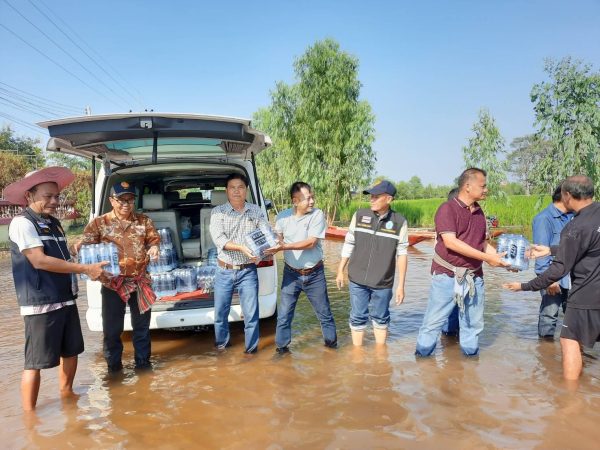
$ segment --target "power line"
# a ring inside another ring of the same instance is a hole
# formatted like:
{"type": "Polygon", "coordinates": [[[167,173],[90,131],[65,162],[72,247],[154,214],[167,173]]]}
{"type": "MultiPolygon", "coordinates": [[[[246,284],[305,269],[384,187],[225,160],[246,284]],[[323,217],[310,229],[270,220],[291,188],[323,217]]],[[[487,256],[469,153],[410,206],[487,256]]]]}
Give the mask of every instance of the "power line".
{"type": "MultiPolygon", "coordinates": [[[[59,27],[56,22],[37,6],[32,0],[28,0],[31,5],[51,23],[55,26],[55,28],[59,31],[75,46],[83,53],[101,70],[110,78],[124,90],[133,100],[139,104],[139,106],[143,107],[138,98],[137,98],[122,84],[115,78],[92,56],[74,40],[63,30],[63,28],[59,27]]],[[[80,37],[77,37],[82,41],[84,40],[80,37]]],[[[47,5],[43,5],[48,9],[49,9],[47,5]]],[[[63,21],[62,20],[59,16],[59,20],[63,21]]],[[[75,34],[73,30],[70,31],[75,34]]]]}
{"type": "MultiPolygon", "coordinates": [[[[30,93],[10,85],[4,82],[0,81],[0,85],[7,87],[5,88],[0,87],[0,89],[7,91],[12,90],[24,95],[25,96],[30,97],[30,99],[36,100],[43,103],[50,104],[48,105],[59,109],[70,110],[77,113],[81,112],[84,108],[58,102],[53,100],[30,93]]],[[[18,93],[13,95],[19,95],[18,93]]]]}
{"type": "Polygon", "coordinates": [[[19,95],[0,87],[0,96],[5,96],[5,99],[19,104],[24,107],[34,107],[40,110],[45,111],[53,115],[57,116],[67,114],[72,114],[72,112],[52,107],[36,101],[32,101],[25,97],[19,95]]]}
{"type": "Polygon", "coordinates": [[[1,96],[0,97],[0,102],[4,103],[6,105],[24,112],[27,112],[36,115],[40,117],[45,118],[51,117],[51,115],[47,115],[41,114],[38,112],[13,102],[12,101],[1,96]]]}
{"type": "Polygon", "coordinates": [[[22,42],[37,52],[62,70],[66,72],[78,80],[86,86],[110,102],[116,104],[113,100],[109,98],[75,74],[59,64],[40,50],[28,42],[2,23],[0,23],[0,26],[10,33],[22,42]]]}
{"type": "Polygon", "coordinates": [[[97,76],[80,62],[59,44],[52,38],[30,20],[24,15],[15,7],[7,0],[3,1],[27,22],[37,30],[52,43],[57,47],[84,70],[99,82],[111,92],[116,96],[125,102],[125,107],[129,108],[127,105],[128,101],[121,96],[121,95],[117,93],[101,79],[97,76]]]}
{"type": "Polygon", "coordinates": [[[48,135],[47,131],[41,128],[38,128],[34,126],[29,122],[20,119],[7,113],[0,111],[0,117],[3,117],[12,122],[14,122],[26,128],[28,128],[36,132],[36,133],[40,133],[48,135]]]}

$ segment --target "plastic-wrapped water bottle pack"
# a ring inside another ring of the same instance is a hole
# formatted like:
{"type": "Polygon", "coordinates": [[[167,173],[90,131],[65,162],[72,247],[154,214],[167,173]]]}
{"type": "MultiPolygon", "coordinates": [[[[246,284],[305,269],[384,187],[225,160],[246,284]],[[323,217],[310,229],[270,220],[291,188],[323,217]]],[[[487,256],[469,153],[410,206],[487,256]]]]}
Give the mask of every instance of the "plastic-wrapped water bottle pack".
{"type": "Polygon", "coordinates": [[[503,259],[511,264],[510,268],[519,271],[527,270],[529,267],[529,263],[528,250],[530,245],[527,239],[523,235],[506,234],[500,235],[497,240],[497,252],[500,253],[507,252],[503,259]]]}
{"type": "MultiPolygon", "coordinates": [[[[102,243],[82,245],[79,251],[79,262],[82,264],[93,264],[98,262],[107,261],[110,263],[106,266],[104,266],[104,270],[113,276],[120,275],[119,258],[118,249],[116,244],[112,243],[102,243]]],[[[81,279],[86,280],[90,278],[86,275],[81,273],[81,279]]]]}

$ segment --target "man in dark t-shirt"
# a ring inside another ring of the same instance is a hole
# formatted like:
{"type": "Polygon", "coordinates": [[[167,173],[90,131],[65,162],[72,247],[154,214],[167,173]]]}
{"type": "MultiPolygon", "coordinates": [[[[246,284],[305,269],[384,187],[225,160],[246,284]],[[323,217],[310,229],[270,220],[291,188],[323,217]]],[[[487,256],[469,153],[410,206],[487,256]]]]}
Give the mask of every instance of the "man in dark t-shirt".
{"type": "MultiPolygon", "coordinates": [[[[514,282],[504,284],[505,288],[515,291],[537,291],[546,288],[569,273],[571,277],[571,288],[568,295],[566,309],[560,337],[563,362],[563,377],[568,380],[577,380],[581,373],[583,364],[581,352],[581,346],[593,347],[595,343],[600,341],[600,260],[600,203],[593,201],[594,193],[594,185],[591,179],[585,176],[578,175],[567,178],[561,185],[562,201],[567,210],[575,213],[574,217],[562,230],[558,247],[552,247],[552,254],[556,256],[548,269],[527,283],[514,282]]],[[[550,254],[550,248],[542,245],[533,245],[533,257],[542,257],[550,254]]]]}
{"type": "Polygon", "coordinates": [[[496,249],[486,241],[486,218],[478,202],[487,196],[486,172],[476,168],[469,168],[460,175],[458,196],[449,200],[441,205],[435,215],[435,224],[437,236],[434,259],[431,269],[432,281],[428,305],[417,340],[416,356],[430,356],[434,350],[443,326],[454,308],[455,304],[459,304],[460,346],[465,355],[472,356],[477,355],[479,351],[478,337],[483,329],[484,293],[482,262],[486,262],[492,266],[509,266],[501,258],[502,254],[497,254],[496,249]]]}

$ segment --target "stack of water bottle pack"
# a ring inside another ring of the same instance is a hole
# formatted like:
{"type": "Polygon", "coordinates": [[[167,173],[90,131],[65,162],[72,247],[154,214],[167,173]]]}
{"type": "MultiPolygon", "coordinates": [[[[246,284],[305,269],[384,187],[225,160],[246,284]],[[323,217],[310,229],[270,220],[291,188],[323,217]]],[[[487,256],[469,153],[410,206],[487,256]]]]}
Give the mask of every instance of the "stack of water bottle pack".
{"type": "Polygon", "coordinates": [[[159,228],[157,231],[161,239],[158,259],[150,260],[147,270],[151,275],[153,290],[158,298],[176,295],[177,291],[177,274],[173,271],[178,267],[177,254],[173,244],[170,228],[159,228]]]}
{"type": "Polygon", "coordinates": [[[256,230],[246,235],[245,240],[247,246],[253,254],[261,259],[265,257],[265,250],[275,246],[278,244],[278,239],[275,233],[267,223],[261,223],[256,230]]]}
{"type": "MultiPolygon", "coordinates": [[[[92,264],[105,261],[110,263],[104,267],[104,270],[113,276],[118,276],[120,273],[118,248],[117,248],[116,244],[112,243],[102,243],[82,245],[79,251],[79,262],[82,264],[92,264]]],[[[87,280],[90,278],[86,275],[81,273],[81,280],[87,280]]]]}
{"type": "Polygon", "coordinates": [[[510,263],[510,269],[521,271],[529,269],[529,261],[528,252],[530,245],[527,239],[523,235],[504,234],[497,238],[497,252],[502,253],[506,252],[506,254],[503,258],[503,260],[510,263]]]}

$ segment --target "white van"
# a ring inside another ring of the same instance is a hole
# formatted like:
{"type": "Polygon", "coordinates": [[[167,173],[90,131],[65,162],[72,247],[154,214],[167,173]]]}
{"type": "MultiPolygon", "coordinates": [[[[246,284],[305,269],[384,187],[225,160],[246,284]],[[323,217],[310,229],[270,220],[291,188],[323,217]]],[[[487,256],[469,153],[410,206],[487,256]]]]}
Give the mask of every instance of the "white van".
{"type": "MultiPolygon", "coordinates": [[[[141,114],[130,113],[79,117],[43,122],[38,125],[48,129],[50,137],[46,150],[91,158],[95,183],[92,202],[91,219],[110,211],[111,207],[108,199],[110,187],[115,183],[125,179],[136,184],[136,210],[145,214],[154,221],[156,228],[170,228],[174,245],[180,262],[194,264],[206,262],[208,250],[214,247],[209,231],[210,212],[213,207],[227,201],[224,190],[226,177],[235,171],[249,178],[248,201],[259,205],[266,215],[270,204],[263,199],[253,157],[272,143],[268,136],[251,128],[251,120],[223,117],[150,112],[141,114]],[[186,239],[182,239],[181,222],[191,225],[191,236],[186,239]],[[96,167],[101,165],[98,176],[96,167]]],[[[152,308],[151,328],[191,328],[214,324],[214,298],[210,295],[175,301],[157,301],[152,308]]],[[[261,262],[258,267],[259,289],[259,314],[262,319],[274,315],[276,309],[277,289],[277,267],[274,259],[261,262]]],[[[88,310],[85,316],[91,331],[102,331],[100,282],[87,281],[88,310]]],[[[243,318],[238,296],[234,294],[229,321],[239,321],[243,318]]],[[[125,328],[131,330],[130,319],[126,317],[125,328]]]]}

